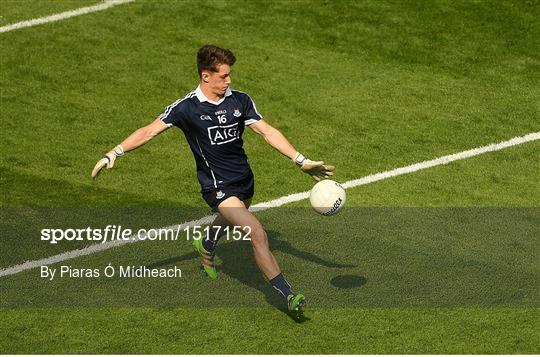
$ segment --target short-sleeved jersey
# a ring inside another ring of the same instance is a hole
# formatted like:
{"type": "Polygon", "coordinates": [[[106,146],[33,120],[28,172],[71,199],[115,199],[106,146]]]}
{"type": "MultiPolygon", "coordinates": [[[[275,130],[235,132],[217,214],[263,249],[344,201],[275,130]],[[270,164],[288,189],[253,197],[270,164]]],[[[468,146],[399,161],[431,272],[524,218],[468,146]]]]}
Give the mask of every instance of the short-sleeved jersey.
{"type": "Polygon", "coordinates": [[[246,127],[262,119],[252,99],[246,94],[229,88],[219,102],[210,101],[198,86],[197,89],[167,107],[164,112],[159,118],[170,127],[175,126],[182,130],[187,140],[196,162],[197,175],[202,191],[232,186],[252,174],[243,146],[242,135],[246,127]]]}

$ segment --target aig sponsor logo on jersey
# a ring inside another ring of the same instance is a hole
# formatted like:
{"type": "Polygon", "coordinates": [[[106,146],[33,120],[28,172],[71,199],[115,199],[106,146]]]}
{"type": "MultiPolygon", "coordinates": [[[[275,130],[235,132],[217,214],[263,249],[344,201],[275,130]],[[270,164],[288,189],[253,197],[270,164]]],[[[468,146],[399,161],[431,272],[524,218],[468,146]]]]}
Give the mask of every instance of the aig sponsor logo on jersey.
{"type": "Polygon", "coordinates": [[[238,128],[238,122],[233,124],[224,126],[213,126],[208,128],[208,134],[210,141],[212,145],[221,145],[238,139],[240,135],[238,128]]]}

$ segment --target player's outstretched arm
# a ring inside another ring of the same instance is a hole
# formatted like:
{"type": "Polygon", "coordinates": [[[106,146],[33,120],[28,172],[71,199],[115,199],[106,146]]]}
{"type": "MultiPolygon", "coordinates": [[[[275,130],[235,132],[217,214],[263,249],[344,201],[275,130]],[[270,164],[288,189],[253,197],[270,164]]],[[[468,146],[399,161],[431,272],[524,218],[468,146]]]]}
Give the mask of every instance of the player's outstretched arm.
{"type": "Polygon", "coordinates": [[[168,127],[163,121],[158,118],[148,125],[139,129],[134,132],[121,143],[108,152],[98,161],[93,170],[91,176],[94,180],[105,166],[109,169],[113,167],[117,156],[123,156],[125,152],[135,149],[143,145],[168,128],[168,127]]]}
{"type": "Polygon", "coordinates": [[[327,178],[333,174],[335,167],[331,165],[325,165],[323,161],[313,161],[306,158],[295,149],[280,131],[273,127],[264,120],[262,119],[248,126],[254,131],[261,136],[273,147],[278,151],[292,160],[305,172],[311,176],[317,181],[327,178]]]}

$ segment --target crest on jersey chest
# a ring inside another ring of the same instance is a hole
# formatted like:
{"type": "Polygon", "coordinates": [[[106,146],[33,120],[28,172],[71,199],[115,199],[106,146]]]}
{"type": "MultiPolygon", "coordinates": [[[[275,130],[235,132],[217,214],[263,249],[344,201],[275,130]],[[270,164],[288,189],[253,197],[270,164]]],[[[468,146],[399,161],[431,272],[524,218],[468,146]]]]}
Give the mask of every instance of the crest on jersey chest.
{"type": "Polygon", "coordinates": [[[242,115],[240,111],[238,110],[240,109],[235,109],[233,113],[233,116],[236,117],[240,117],[242,115]]]}

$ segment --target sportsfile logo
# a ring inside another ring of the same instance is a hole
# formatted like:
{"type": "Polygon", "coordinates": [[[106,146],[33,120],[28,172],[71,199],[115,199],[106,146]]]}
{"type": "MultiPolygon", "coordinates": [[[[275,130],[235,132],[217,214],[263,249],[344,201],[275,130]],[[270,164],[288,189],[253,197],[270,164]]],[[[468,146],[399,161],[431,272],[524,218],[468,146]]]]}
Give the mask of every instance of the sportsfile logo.
{"type": "Polygon", "coordinates": [[[240,135],[238,128],[238,122],[233,124],[224,126],[215,126],[207,128],[209,138],[212,145],[221,145],[238,139],[240,135]]]}
{"type": "Polygon", "coordinates": [[[143,228],[136,230],[125,228],[121,225],[108,225],[104,227],[68,228],[67,229],[55,228],[45,228],[41,230],[41,235],[40,240],[55,244],[64,241],[88,241],[104,243],[114,241],[178,241],[180,237],[186,235],[187,240],[193,239],[197,240],[204,239],[208,239],[210,233],[210,229],[214,229],[216,236],[227,235],[231,235],[232,240],[250,240],[251,228],[248,226],[225,226],[225,228],[218,226],[211,226],[188,225],[186,226],[178,225],[174,227],[154,228],[147,229],[143,228]]]}

